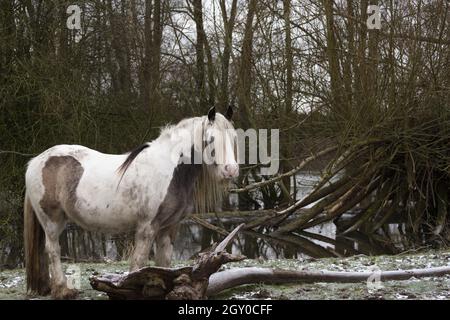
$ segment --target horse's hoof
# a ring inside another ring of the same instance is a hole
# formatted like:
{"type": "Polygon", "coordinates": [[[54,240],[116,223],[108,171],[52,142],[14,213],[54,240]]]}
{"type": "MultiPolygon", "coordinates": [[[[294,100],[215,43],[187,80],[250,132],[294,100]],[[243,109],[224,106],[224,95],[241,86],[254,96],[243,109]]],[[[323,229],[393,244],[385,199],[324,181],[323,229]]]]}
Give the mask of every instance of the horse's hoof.
{"type": "Polygon", "coordinates": [[[78,295],[79,294],[78,290],[74,289],[70,289],[70,288],[65,287],[56,290],[52,290],[52,297],[55,299],[60,300],[64,300],[75,299],[78,295]]]}

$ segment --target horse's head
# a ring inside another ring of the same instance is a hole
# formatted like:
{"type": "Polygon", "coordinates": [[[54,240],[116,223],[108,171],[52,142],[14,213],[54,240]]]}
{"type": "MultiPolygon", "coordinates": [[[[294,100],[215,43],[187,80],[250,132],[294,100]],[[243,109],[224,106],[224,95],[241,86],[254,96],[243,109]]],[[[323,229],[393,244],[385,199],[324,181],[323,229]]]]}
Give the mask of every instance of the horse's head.
{"type": "Polygon", "coordinates": [[[233,113],[232,107],[230,105],[225,115],[218,113],[217,114],[214,106],[209,111],[207,117],[204,117],[203,144],[204,148],[203,155],[203,161],[212,168],[219,179],[228,179],[237,177],[239,174],[239,170],[237,149],[237,135],[232,123],[231,120],[233,113]]]}

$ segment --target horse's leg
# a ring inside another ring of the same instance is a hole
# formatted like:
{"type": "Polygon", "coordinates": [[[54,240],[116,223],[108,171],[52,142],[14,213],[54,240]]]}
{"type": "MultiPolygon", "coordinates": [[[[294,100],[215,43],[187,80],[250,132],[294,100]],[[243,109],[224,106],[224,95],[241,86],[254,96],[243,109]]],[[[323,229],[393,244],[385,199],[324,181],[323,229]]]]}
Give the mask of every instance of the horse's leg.
{"type": "Polygon", "coordinates": [[[156,243],[155,264],[158,266],[169,267],[171,262],[173,249],[173,245],[177,232],[179,228],[179,223],[175,225],[170,227],[163,230],[157,235],[156,239],[156,243]]]}
{"type": "Polygon", "coordinates": [[[66,224],[64,212],[60,209],[48,208],[44,208],[45,211],[39,212],[38,213],[41,217],[41,221],[43,221],[43,228],[45,232],[45,248],[48,255],[51,279],[51,293],[53,298],[58,299],[67,299],[74,298],[77,294],[77,290],[67,288],[67,281],[62,269],[62,266],[60,256],[60,250],[59,237],[64,229],[66,224]]]}
{"type": "Polygon", "coordinates": [[[135,238],[135,247],[131,258],[130,267],[130,271],[134,271],[144,266],[148,259],[150,249],[154,240],[156,232],[155,227],[150,224],[152,223],[145,223],[145,224],[138,226],[136,231],[135,238]]]}
{"type": "Polygon", "coordinates": [[[52,296],[56,299],[68,299],[76,297],[78,291],[74,289],[69,289],[67,286],[67,280],[63,272],[62,267],[60,253],[59,234],[53,233],[52,235],[51,233],[46,235],[46,250],[49,256],[51,279],[51,290],[52,296]]]}

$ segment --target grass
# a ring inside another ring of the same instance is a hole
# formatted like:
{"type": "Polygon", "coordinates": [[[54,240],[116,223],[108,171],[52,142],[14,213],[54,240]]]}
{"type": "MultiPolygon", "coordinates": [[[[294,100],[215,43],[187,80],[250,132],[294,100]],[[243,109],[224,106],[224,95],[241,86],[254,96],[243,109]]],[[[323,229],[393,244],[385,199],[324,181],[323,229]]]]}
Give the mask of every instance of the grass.
{"type": "MultiPolygon", "coordinates": [[[[386,299],[390,300],[407,299],[431,299],[435,300],[450,299],[450,276],[415,279],[404,281],[391,281],[385,282],[379,287],[369,288],[366,283],[346,284],[315,283],[311,284],[273,285],[248,285],[228,290],[219,295],[214,299],[303,299],[307,300],[338,299],[386,299]]],[[[391,256],[357,256],[346,258],[309,259],[299,260],[284,259],[278,260],[247,260],[237,263],[228,264],[225,268],[231,268],[253,266],[289,269],[327,270],[338,271],[368,271],[377,268],[381,270],[390,270],[433,267],[446,265],[450,264],[450,249],[437,251],[430,250],[412,254],[406,254],[391,256]]],[[[94,274],[115,273],[125,273],[128,269],[128,263],[122,260],[121,262],[99,263],[76,263],[76,267],[80,268],[81,278],[81,293],[78,299],[92,300],[107,299],[106,295],[91,288],[89,282],[89,277],[94,274]]],[[[25,293],[24,273],[23,269],[0,271],[0,299],[48,299],[48,297],[27,297],[25,293]]],[[[192,261],[179,261],[174,263],[174,267],[188,264],[192,261]]],[[[69,270],[74,267],[64,263],[65,271],[69,270]]]]}

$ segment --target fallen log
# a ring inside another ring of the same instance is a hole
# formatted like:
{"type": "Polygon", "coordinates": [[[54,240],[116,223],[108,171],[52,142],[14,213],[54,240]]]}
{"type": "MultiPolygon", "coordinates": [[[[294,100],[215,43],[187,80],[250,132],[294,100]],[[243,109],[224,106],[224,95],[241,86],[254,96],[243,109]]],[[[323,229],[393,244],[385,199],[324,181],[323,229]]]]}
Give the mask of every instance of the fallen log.
{"type": "Polygon", "coordinates": [[[374,277],[379,281],[402,280],[407,280],[411,278],[436,277],[442,276],[450,274],[450,266],[438,267],[422,269],[418,269],[372,272],[346,272],[324,271],[300,271],[253,267],[231,269],[216,273],[211,276],[206,294],[211,297],[223,291],[240,285],[261,283],[270,284],[303,283],[321,282],[334,283],[350,283],[365,282],[374,277]]]}
{"type": "Polygon", "coordinates": [[[245,224],[241,224],[232,231],[220,244],[213,247],[212,251],[208,252],[202,253],[194,265],[190,266],[177,268],[145,267],[125,275],[109,274],[101,276],[93,276],[89,279],[92,287],[96,290],[106,292],[110,299],[174,299],[181,300],[187,299],[192,300],[205,299],[210,275],[218,271],[223,264],[230,262],[239,261],[246,258],[241,255],[234,255],[224,251],[244,225],[245,224]]]}

